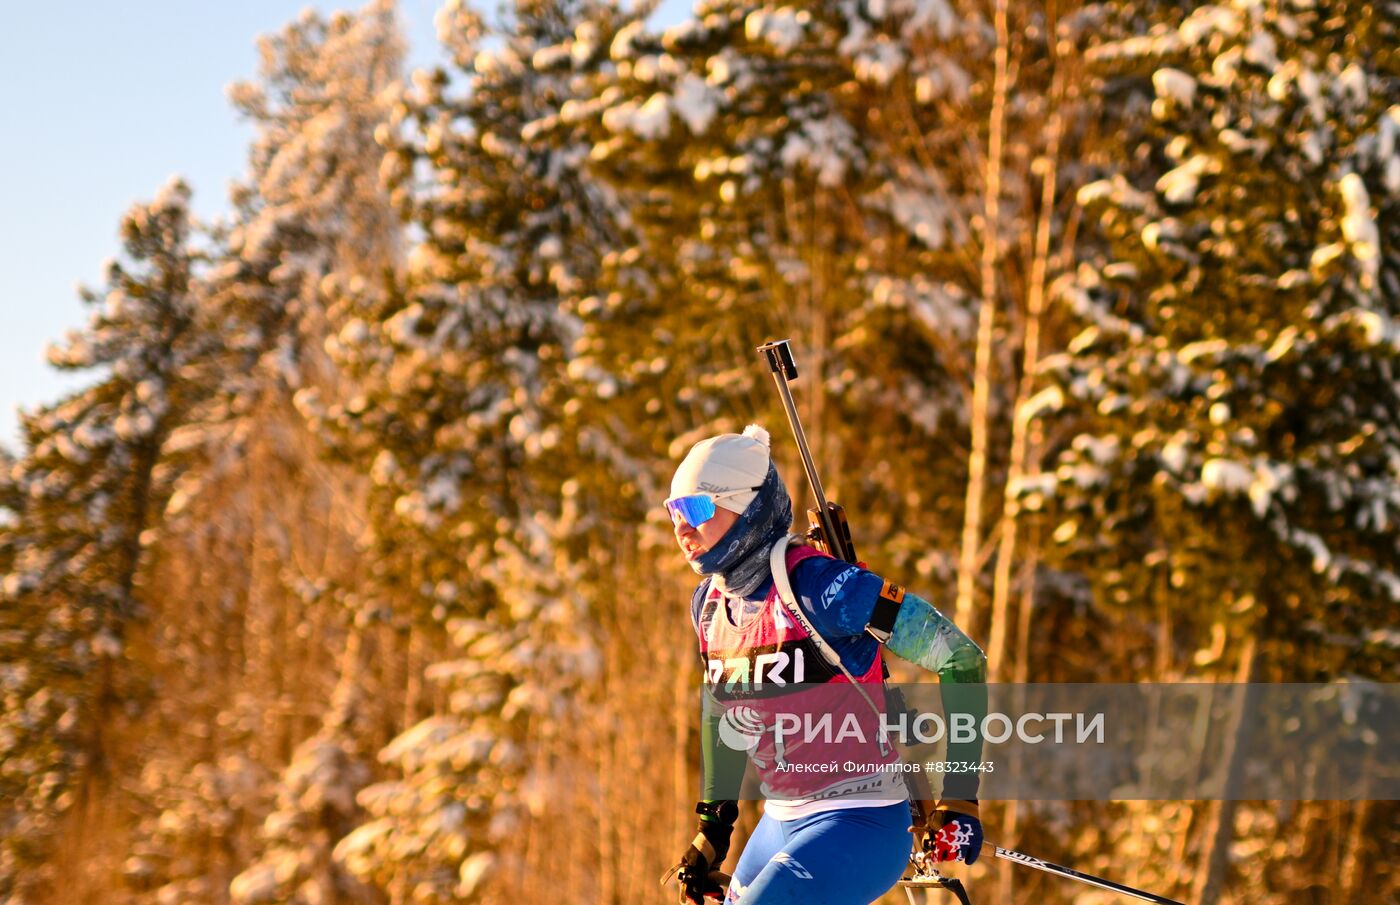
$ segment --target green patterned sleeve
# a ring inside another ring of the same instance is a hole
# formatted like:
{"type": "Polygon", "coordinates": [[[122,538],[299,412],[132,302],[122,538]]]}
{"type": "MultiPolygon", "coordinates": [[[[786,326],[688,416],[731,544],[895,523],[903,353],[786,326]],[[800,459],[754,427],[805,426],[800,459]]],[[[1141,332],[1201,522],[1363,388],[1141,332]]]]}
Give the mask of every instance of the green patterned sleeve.
{"type": "MultiPolygon", "coordinates": [[[[987,712],[986,657],[974,642],[930,603],[914,594],[906,592],[887,646],[896,655],[938,674],[945,717],[950,720],[956,713],[970,714],[979,728],[987,712]]],[[[945,778],[943,798],[976,801],[979,774],[950,772],[945,778]]],[[[978,732],[972,741],[948,743],[946,758],[949,762],[977,763],[981,761],[982,741],[978,732]]]]}
{"type": "Polygon", "coordinates": [[[983,683],[986,679],[986,658],[980,648],[950,620],[941,614],[932,604],[915,594],[907,592],[886,647],[898,656],[938,674],[941,681],[953,683],[983,683]]]}

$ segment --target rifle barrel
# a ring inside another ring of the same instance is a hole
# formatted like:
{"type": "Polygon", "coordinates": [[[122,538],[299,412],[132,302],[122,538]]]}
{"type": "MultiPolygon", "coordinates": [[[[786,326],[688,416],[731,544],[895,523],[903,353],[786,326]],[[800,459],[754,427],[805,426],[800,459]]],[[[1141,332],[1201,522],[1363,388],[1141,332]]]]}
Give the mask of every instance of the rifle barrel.
{"type": "Polygon", "coordinates": [[[817,501],[819,511],[825,516],[827,509],[827,501],[788,383],[797,376],[795,361],[792,355],[789,340],[780,340],[758,347],[758,351],[763,352],[768,359],[778,391],[782,399],[790,427],[795,437],[808,479],[817,501]]]}
{"type": "Polygon", "coordinates": [[[784,406],[790,428],[798,445],[805,472],[817,503],[815,512],[827,551],[838,558],[854,562],[855,556],[852,546],[847,542],[843,516],[839,508],[827,500],[788,383],[797,377],[797,370],[788,339],[763,344],[757,348],[767,359],[784,406]]]}
{"type": "Polygon", "coordinates": [[[786,379],[780,374],[775,373],[774,377],[784,404],[791,429],[795,435],[806,473],[814,493],[819,510],[825,514],[827,507],[827,500],[819,477],[786,379]]]}

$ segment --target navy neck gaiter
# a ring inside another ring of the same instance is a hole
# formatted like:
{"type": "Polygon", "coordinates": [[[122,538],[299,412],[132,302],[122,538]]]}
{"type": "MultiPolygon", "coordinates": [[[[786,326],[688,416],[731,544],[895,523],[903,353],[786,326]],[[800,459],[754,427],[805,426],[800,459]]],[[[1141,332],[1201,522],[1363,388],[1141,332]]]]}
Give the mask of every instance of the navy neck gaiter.
{"type": "Polygon", "coordinates": [[[791,500],[774,466],[770,461],[766,476],[754,499],[716,545],[691,563],[693,568],[699,574],[716,576],[717,587],[728,593],[746,597],[760,587],[769,575],[768,555],[773,544],[788,532],[792,523],[791,500]]]}

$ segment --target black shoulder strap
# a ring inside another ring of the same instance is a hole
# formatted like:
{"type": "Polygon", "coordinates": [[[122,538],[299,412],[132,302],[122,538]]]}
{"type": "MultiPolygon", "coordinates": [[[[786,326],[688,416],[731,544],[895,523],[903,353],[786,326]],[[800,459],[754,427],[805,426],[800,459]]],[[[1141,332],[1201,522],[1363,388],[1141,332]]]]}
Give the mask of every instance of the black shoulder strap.
{"type": "Polygon", "coordinates": [[[710,599],[711,577],[707,576],[693,592],[691,604],[695,630],[698,636],[702,638],[705,636],[708,623],[713,617],[716,608],[710,599]]]}
{"type": "Polygon", "coordinates": [[[905,594],[904,588],[889,581],[885,580],[872,612],[870,619],[864,630],[883,645],[889,641],[905,594]]]}

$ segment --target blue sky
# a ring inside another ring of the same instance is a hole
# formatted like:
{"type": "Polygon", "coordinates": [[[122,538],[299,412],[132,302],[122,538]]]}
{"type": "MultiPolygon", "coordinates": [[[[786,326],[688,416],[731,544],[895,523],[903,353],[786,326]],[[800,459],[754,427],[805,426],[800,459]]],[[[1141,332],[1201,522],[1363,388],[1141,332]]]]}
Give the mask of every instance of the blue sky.
{"type": "MultiPolygon", "coordinates": [[[[204,3],[191,0],[134,0],[124,3],[86,1],[66,4],[8,3],[0,39],[0,106],[6,125],[0,147],[0,305],[5,325],[0,332],[0,445],[19,451],[16,406],[34,407],[90,380],[91,376],[58,374],[43,361],[47,344],[87,319],[74,285],[100,286],[102,261],[119,253],[116,232],[121,214],[133,201],[149,198],[172,174],[182,175],[193,189],[195,214],[207,218],[226,211],[227,184],[242,172],[250,133],[224,98],[228,83],[256,76],[256,35],[276,31],[309,5],[324,12],[360,3],[307,3],[302,0],[241,0],[235,3],[204,3]]],[[[398,0],[414,66],[438,60],[432,18],[441,0],[398,0]]],[[[690,0],[666,0],[653,23],[669,24],[682,18],[690,0]]],[[[494,10],[495,0],[477,5],[494,10]]]]}

